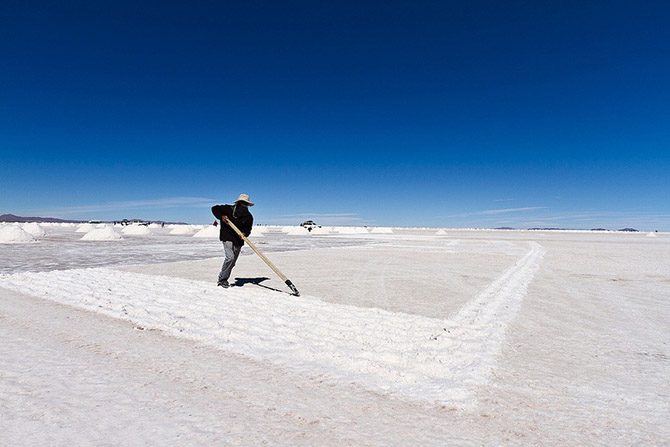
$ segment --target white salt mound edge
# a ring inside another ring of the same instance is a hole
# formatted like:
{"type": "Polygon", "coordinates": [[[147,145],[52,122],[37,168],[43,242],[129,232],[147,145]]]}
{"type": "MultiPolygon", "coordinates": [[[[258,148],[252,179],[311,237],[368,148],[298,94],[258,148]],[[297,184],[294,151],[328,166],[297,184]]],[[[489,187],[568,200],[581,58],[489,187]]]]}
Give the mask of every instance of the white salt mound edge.
{"type": "Polygon", "coordinates": [[[650,232],[645,236],[648,237],[657,237],[657,234],[654,232],[650,232]]]}
{"type": "Polygon", "coordinates": [[[31,223],[27,223],[23,225],[22,229],[36,238],[40,238],[45,236],[46,234],[45,230],[38,223],[32,222],[31,223]]]}
{"type": "Polygon", "coordinates": [[[17,226],[13,225],[0,226],[0,243],[26,243],[33,242],[36,240],[34,236],[17,226]]]}
{"type": "Polygon", "coordinates": [[[95,226],[91,224],[85,223],[85,224],[78,225],[80,226],[75,230],[75,232],[80,233],[87,233],[96,228],[95,227],[95,226]]]}
{"type": "Polygon", "coordinates": [[[219,236],[219,232],[220,230],[218,226],[210,225],[202,229],[192,236],[195,238],[218,238],[219,236]]]}
{"type": "Polygon", "coordinates": [[[121,235],[111,227],[107,226],[103,228],[97,228],[90,231],[83,236],[80,240],[91,241],[112,241],[119,240],[123,239],[121,235]]]}
{"type": "Polygon", "coordinates": [[[123,234],[128,235],[151,235],[152,233],[150,229],[146,226],[142,225],[128,225],[130,226],[125,226],[121,231],[123,234]]]}
{"type": "Polygon", "coordinates": [[[174,235],[190,235],[194,233],[194,229],[191,226],[187,225],[176,225],[172,227],[172,228],[169,232],[169,234],[174,235]]]}
{"type": "Polygon", "coordinates": [[[435,234],[438,235],[445,235],[448,233],[443,229],[438,230],[435,234]]]}

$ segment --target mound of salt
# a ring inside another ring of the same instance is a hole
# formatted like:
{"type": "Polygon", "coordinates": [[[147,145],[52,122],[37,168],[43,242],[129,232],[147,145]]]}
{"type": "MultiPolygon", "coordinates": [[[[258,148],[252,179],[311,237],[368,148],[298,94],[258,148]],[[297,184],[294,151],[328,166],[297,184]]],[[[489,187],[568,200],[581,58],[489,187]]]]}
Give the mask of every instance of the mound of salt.
{"type": "Polygon", "coordinates": [[[193,228],[189,225],[176,225],[172,227],[172,228],[169,232],[169,234],[174,235],[192,235],[194,232],[194,228],[193,228]]]}
{"type": "Polygon", "coordinates": [[[209,225],[199,231],[195,234],[192,236],[195,238],[218,238],[220,230],[218,226],[210,225],[209,225]]]}
{"type": "Polygon", "coordinates": [[[46,234],[45,230],[39,224],[34,222],[30,222],[23,225],[22,227],[24,231],[32,235],[33,237],[38,238],[44,237],[46,234]]]}
{"type": "Polygon", "coordinates": [[[78,228],[74,231],[77,233],[87,233],[95,229],[95,226],[91,224],[87,223],[83,223],[85,224],[80,224],[78,228]]]}
{"type": "Polygon", "coordinates": [[[646,234],[646,237],[657,237],[657,234],[654,232],[650,232],[646,234]]]}
{"type": "Polygon", "coordinates": [[[435,234],[438,235],[445,235],[448,233],[443,229],[438,230],[435,234]]]}
{"type": "Polygon", "coordinates": [[[21,227],[13,225],[7,225],[3,226],[0,226],[0,243],[24,243],[33,242],[36,240],[34,236],[22,229],[21,227]]]}
{"type": "Polygon", "coordinates": [[[136,236],[150,235],[152,234],[151,230],[146,226],[142,225],[129,225],[124,227],[121,231],[124,235],[138,235],[136,236]]]}
{"type": "Polygon", "coordinates": [[[97,228],[93,229],[84,235],[80,240],[91,241],[112,241],[119,240],[123,239],[122,236],[111,227],[107,226],[103,228],[97,228]]]}

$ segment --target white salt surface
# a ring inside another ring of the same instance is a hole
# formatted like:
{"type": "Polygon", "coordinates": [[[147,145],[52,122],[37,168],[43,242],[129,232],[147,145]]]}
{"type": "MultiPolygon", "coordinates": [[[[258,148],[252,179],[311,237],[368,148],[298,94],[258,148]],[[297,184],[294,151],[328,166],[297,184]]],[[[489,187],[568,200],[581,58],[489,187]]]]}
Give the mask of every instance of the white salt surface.
{"type": "Polygon", "coordinates": [[[319,241],[337,244],[343,238],[327,236],[284,236],[299,251],[271,252],[270,257],[296,284],[304,296],[293,297],[256,256],[241,256],[234,273],[238,286],[224,290],[213,285],[221,258],[160,264],[37,272],[20,271],[0,276],[0,371],[0,400],[9,417],[0,419],[0,445],[123,444],[364,445],[668,445],[670,438],[668,394],[670,263],[667,256],[670,240],[664,235],[649,240],[646,235],[448,231],[449,238],[426,236],[426,229],[400,235],[367,234],[365,245],[304,249],[319,241]]]}
{"type": "Polygon", "coordinates": [[[80,240],[87,241],[115,241],[123,239],[122,235],[117,232],[110,226],[104,226],[100,228],[95,228],[86,233],[80,240]]]}

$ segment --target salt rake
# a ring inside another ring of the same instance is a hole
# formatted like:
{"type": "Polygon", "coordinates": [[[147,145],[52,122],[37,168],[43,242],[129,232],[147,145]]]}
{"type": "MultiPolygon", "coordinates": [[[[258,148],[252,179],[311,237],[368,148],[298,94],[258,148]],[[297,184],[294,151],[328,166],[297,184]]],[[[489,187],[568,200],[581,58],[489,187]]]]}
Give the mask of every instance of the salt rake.
{"type": "Polygon", "coordinates": [[[274,264],[257,248],[255,244],[248,239],[228,218],[223,221],[230,226],[249,246],[276,274],[280,277],[291,290],[294,296],[300,296],[299,292],[295,286],[274,264]]]}

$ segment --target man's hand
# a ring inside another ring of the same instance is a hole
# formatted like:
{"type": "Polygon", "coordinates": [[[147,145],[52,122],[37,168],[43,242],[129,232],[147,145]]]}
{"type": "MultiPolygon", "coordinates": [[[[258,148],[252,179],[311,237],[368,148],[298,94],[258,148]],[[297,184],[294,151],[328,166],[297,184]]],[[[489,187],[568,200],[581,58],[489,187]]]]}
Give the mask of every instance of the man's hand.
{"type": "Polygon", "coordinates": [[[222,216],[221,221],[224,223],[228,223],[229,219],[228,220],[227,216],[222,216]]]}

